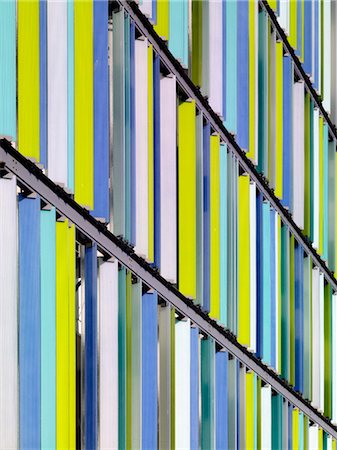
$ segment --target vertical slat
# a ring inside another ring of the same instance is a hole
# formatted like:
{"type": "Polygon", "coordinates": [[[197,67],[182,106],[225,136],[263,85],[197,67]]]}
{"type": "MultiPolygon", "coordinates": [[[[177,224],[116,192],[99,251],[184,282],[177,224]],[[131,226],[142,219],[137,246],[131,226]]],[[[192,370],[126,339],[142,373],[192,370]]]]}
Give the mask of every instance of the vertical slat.
{"type": "Polygon", "coordinates": [[[225,3],[226,11],[226,72],[226,117],[225,124],[229,131],[236,133],[237,129],[237,47],[237,3],[231,1],[225,3]]]}
{"type": "Polygon", "coordinates": [[[271,425],[271,419],[272,413],[271,415],[272,409],[271,411],[272,402],[271,404],[272,398],[271,387],[268,385],[266,385],[261,388],[261,449],[266,450],[271,449],[272,440],[271,425]]]}
{"type": "Polygon", "coordinates": [[[123,50],[124,54],[124,93],[123,91],[125,109],[123,119],[125,128],[123,129],[124,135],[125,151],[125,175],[125,205],[123,205],[121,210],[125,215],[125,238],[131,245],[135,245],[135,213],[136,203],[135,198],[136,174],[135,130],[135,46],[134,23],[130,21],[130,16],[125,14],[124,17],[124,46],[123,50]]]}
{"type": "Polygon", "coordinates": [[[47,132],[48,128],[47,123],[47,74],[47,0],[40,1],[39,22],[39,45],[40,57],[39,61],[40,89],[40,161],[43,166],[47,168],[47,132]]]}
{"type": "Polygon", "coordinates": [[[258,82],[258,76],[257,67],[258,63],[257,46],[258,42],[257,37],[258,29],[257,25],[258,13],[258,3],[256,0],[248,2],[248,16],[249,38],[248,42],[249,48],[248,55],[249,53],[249,129],[249,141],[247,157],[253,160],[256,165],[258,161],[257,135],[258,123],[257,116],[258,118],[258,105],[257,98],[258,90],[257,86],[258,82]]]}
{"type": "Polygon", "coordinates": [[[276,189],[276,112],[276,80],[277,76],[276,71],[276,33],[268,19],[267,30],[268,28],[268,39],[267,43],[268,47],[268,64],[267,68],[268,76],[268,155],[266,163],[266,171],[265,173],[270,185],[274,189],[276,189]]]}
{"type": "Polygon", "coordinates": [[[108,2],[104,0],[102,1],[95,1],[93,5],[93,33],[94,47],[93,51],[94,63],[94,81],[94,94],[94,113],[94,184],[94,209],[93,214],[95,217],[102,218],[109,222],[109,89],[108,66],[108,2]]]}
{"type": "Polygon", "coordinates": [[[288,444],[289,436],[289,431],[288,412],[288,402],[287,400],[283,400],[282,409],[282,419],[284,427],[283,430],[282,442],[284,447],[287,448],[289,448],[288,444]]]}
{"type": "Polygon", "coordinates": [[[124,47],[124,10],[113,13],[113,115],[114,121],[113,144],[113,178],[114,182],[113,197],[113,232],[117,235],[125,236],[125,142],[125,76],[124,72],[125,68],[124,47]]]}
{"type": "Polygon", "coordinates": [[[318,447],[318,429],[317,425],[314,424],[309,427],[309,444],[310,450],[316,450],[318,447]]]}
{"type": "Polygon", "coordinates": [[[203,279],[204,261],[203,235],[204,231],[203,215],[204,201],[203,155],[203,116],[200,112],[196,117],[196,266],[196,302],[201,305],[203,305],[204,299],[203,295],[204,287],[203,279]]]}
{"type": "Polygon", "coordinates": [[[290,311],[289,310],[289,260],[288,262],[289,254],[289,235],[287,227],[283,226],[281,229],[281,284],[282,306],[281,314],[282,318],[281,339],[281,346],[282,350],[281,359],[281,373],[285,378],[289,378],[289,349],[290,345],[289,340],[290,333],[289,320],[290,311]]]}
{"type": "Polygon", "coordinates": [[[276,221],[275,212],[271,207],[270,212],[270,241],[271,239],[270,248],[270,284],[271,288],[270,295],[270,354],[270,364],[276,371],[276,326],[277,322],[276,313],[277,313],[276,306],[276,257],[275,259],[277,241],[275,233],[275,225],[276,221]]]}
{"type": "MultiPolygon", "coordinates": [[[[223,71],[222,73],[223,65],[222,61],[223,55],[223,43],[222,36],[223,32],[222,27],[223,27],[222,18],[222,8],[226,7],[224,2],[219,1],[217,2],[209,2],[209,78],[209,103],[213,110],[223,117],[222,104],[223,95],[222,90],[223,82],[222,84],[223,71]]],[[[187,3],[186,1],[181,3],[187,3]]]]}
{"type": "Polygon", "coordinates": [[[303,82],[296,82],[293,86],[293,216],[294,220],[301,230],[304,228],[304,86],[303,82]]]}
{"type": "Polygon", "coordinates": [[[264,171],[266,177],[268,174],[267,165],[268,160],[267,156],[268,142],[268,123],[269,119],[268,114],[268,47],[268,25],[267,18],[264,11],[259,11],[258,42],[258,46],[259,60],[261,57],[261,63],[258,67],[259,90],[258,101],[258,115],[259,119],[258,132],[258,140],[259,144],[258,151],[259,152],[258,167],[258,171],[264,171]]]}
{"type": "Polygon", "coordinates": [[[250,179],[248,175],[243,175],[239,177],[238,184],[238,341],[243,345],[250,347],[250,244],[250,186],[250,179]],[[246,276],[247,272],[249,273],[249,277],[246,276]]]}
{"type": "Polygon", "coordinates": [[[313,179],[314,189],[313,214],[314,221],[313,244],[314,248],[319,249],[319,221],[320,211],[319,178],[319,113],[317,109],[314,109],[313,137],[313,148],[314,154],[313,156],[314,160],[313,171],[314,181],[313,179]]]}
{"type": "Polygon", "coordinates": [[[40,128],[39,124],[40,112],[40,98],[39,91],[40,87],[39,66],[39,2],[33,2],[26,1],[17,3],[17,50],[18,72],[17,88],[18,116],[18,147],[23,154],[27,157],[33,158],[38,162],[40,158],[40,128]]]}
{"type": "Polygon", "coordinates": [[[161,114],[160,101],[161,84],[160,79],[160,57],[154,52],[153,71],[153,94],[154,132],[154,208],[154,262],[156,267],[160,268],[161,240],[161,214],[160,203],[161,197],[160,178],[161,172],[160,168],[161,140],[160,136],[161,124],[160,118],[161,114]]]}
{"type": "Polygon", "coordinates": [[[175,58],[179,60],[183,66],[183,67],[188,68],[188,6],[189,8],[188,2],[184,1],[175,1],[169,3],[169,49],[175,57],[175,58]]]}
{"type": "Polygon", "coordinates": [[[200,85],[200,89],[203,96],[209,97],[210,91],[210,78],[211,74],[210,69],[210,15],[210,2],[205,1],[201,3],[202,11],[202,28],[199,32],[201,33],[201,45],[202,57],[201,72],[202,82],[200,85]]]}
{"type": "Polygon", "coordinates": [[[282,433],[284,425],[282,422],[282,404],[283,400],[281,396],[276,393],[272,395],[272,424],[271,422],[272,430],[272,449],[275,450],[283,448],[282,445],[282,433]]]}
{"type": "Polygon", "coordinates": [[[330,0],[323,2],[322,6],[323,12],[323,21],[322,32],[324,41],[323,48],[323,63],[322,67],[323,75],[323,93],[322,91],[323,102],[322,102],[325,109],[329,112],[331,112],[331,6],[332,2],[330,0]]]}
{"type": "Polygon", "coordinates": [[[276,76],[275,87],[276,91],[275,98],[275,108],[276,112],[275,121],[276,126],[275,135],[276,168],[275,169],[275,194],[280,200],[283,196],[283,42],[276,42],[276,76]]]}
{"type": "Polygon", "coordinates": [[[215,378],[216,376],[215,393],[216,397],[215,402],[215,429],[216,435],[215,448],[220,449],[226,449],[228,446],[228,425],[227,421],[228,415],[228,374],[227,370],[228,360],[228,353],[223,351],[217,352],[215,357],[216,371],[215,378]]]}
{"type": "Polygon", "coordinates": [[[207,122],[203,127],[203,241],[202,239],[203,245],[203,307],[205,311],[210,312],[210,126],[207,122]]]}
{"type": "Polygon", "coordinates": [[[76,362],[75,351],[75,234],[74,226],[69,227],[67,221],[56,223],[56,403],[56,448],[64,448],[75,449],[76,443],[75,392],[75,367],[76,362]]]}
{"type": "Polygon", "coordinates": [[[336,243],[335,239],[336,227],[336,181],[335,177],[336,157],[336,142],[334,138],[331,142],[328,142],[328,161],[326,161],[327,166],[328,178],[328,221],[327,219],[328,236],[326,236],[326,241],[328,249],[328,263],[330,270],[335,271],[336,265],[336,255],[335,251],[336,243]]]}
{"type": "Polygon", "coordinates": [[[121,267],[118,273],[118,447],[124,449],[126,444],[126,404],[127,400],[126,385],[126,272],[125,268],[121,267]]]}
{"type": "Polygon", "coordinates": [[[200,366],[199,357],[200,353],[199,348],[199,330],[192,326],[191,331],[190,346],[191,344],[190,365],[190,402],[191,400],[190,409],[190,421],[191,427],[190,446],[191,450],[195,450],[199,449],[199,384],[199,370],[200,366]]]}
{"type": "Polygon", "coordinates": [[[318,408],[320,402],[319,399],[319,341],[320,331],[319,308],[319,271],[317,268],[313,268],[312,273],[312,341],[312,405],[317,408],[318,408]]]}
{"type": "Polygon", "coordinates": [[[282,342],[281,338],[282,334],[282,297],[281,258],[281,220],[280,216],[276,212],[275,225],[275,232],[276,238],[275,249],[276,247],[275,254],[276,276],[276,306],[276,347],[276,369],[277,373],[281,374],[282,350],[282,342]]]}
{"type": "Polygon", "coordinates": [[[304,329],[303,340],[304,338],[304,382],[303,393],[310,401],[312,394],[312,363],[311,365],[313,351],[312,342],[312,264],[310,256],[304,256],[304,264],[303,271],[304,269],[303,285],[304,329]]]}
{"type": "Polygon", "coordinates": [[[99,266],[99,376],[99,443],[101,449],[118,448],[118,262],[102,262],[99,266]]]}
{"type": "Polygon", "coordinates": [[[238,384],[239,388],[238,399],[238,422],[239,426],[238,435],[238,448],[246,448],[246,417],[247,413],[246,404],[246,370],[245,366],[241,365],[238,360],[238,384]]]}
{"type": "Polygon", "coordinates": [[[292,448],[293,450],[301,448],[299,446],[299,411],[297,408],[293,408],[292,411],[292,448]]]}
{"type": "Polygon", "coordinates": [[[190,102],[183,102],[178,107],[178,214],[178,240],[179,244],[178,265],[179,271],[178,280],[179,290],[185,295],[194,299],[196,298],[196,225],[195,221],[196,211],[196,158],[195,101],[190,102]]]}
{"type": "Polygon", "coordinates": [[[332,423],[336,424],[337,420],[337,352],[337,294],[333,292],[332,299],[332,394],[331,398],[332,400],[332,413],[331,415],[332,419],[332,423]]]}
{"type": "Polygon", "coordinates": [[[158,404],[158,376],[157,372],[158,362],[158,317],[157,294],[154,292],[149,292],[143,295],[142,304],[142,448],[157,448],[157,444],[158,404]]]}
{"type": "Polygon", "coordinates": [[[220,145],[220,322],[227,327],[227,304],[228,300],[227,293],[227,277],[228,273],[227,262],[227,234],[228,230],[227,227],[228,223],[227,216],[227,186],[228,182],[227,171],[227,159],[228,161],[227,145],[220,145]]]}
{"type": "Polygon", "coordinates": [[[40,278],[40,198],[32,199],[20,197],[19,202],[19,357],[20,379],[20,397],[19,401],[20,417],[20,449],[40,448],[41,440],[41,308],[40,297],[41,293],[40,278]]]}
{"type": "Polygon", "coordinates": [[[159,384],[160,388],[159,391],[159,422],[158,426],[159,432],[158,436],[159,440],[159,448],[170,448],[171,444],[171,375],[171,340],[170,336],[171,320],[171,310],[169,306],[159,308],[159,384]]]}
{"type": "Polygon", "coordinates": [[[190,448],[191,425],[190,420],[190,406],[191,408],[190,399],[190,357],[191,345],[190,320],[182,320],[175,323],[175,337],[177,344],[175,348],[175,372],[176,376],[175,389],[175,448],[190,448]]]}
{"type": "Polygon", "coordinates": [[[336,3],[332,1],[331,4],[331,54],[330,59],[331,57],[331,113],[331,117],[334,123],[336,123],[337,111],[337,61],[335,49],[336,48],[337,36],[336,28],[337,20],[337,7],[336,3]]]}
{"type": "Polygon", "coordinates": [[[263,215],[262,211],[263,203],[263,198],[262,194],[258,192],[256,205],[257,207],[256,214],[257,242],[256,240],[257,254],[257,318],[257,345],[256,349],[258,357],[262,358],[263,354],[263,241],[262,237],[263,223],[263,215]]]}
{"type": "Polygon", "coordinates": [[[324,413],[326,417],[331,417],[332,411],[332,391],[331,387],[332,381],[332,316],[332,297],[331,286],[327,283],[324,288],[324,413]]]}
{"type": "Polygon", "coordinates": [[[257,337],[256,327],[257,328],[257,255],[256,241],[257,237],[256,216],[256,184],[251,181],[249,189],[249,227],[250,237],[249,235],[250,251],[249,253],[250,257],[249,265],[250,269],[250,278],[249,282],[250,286],[250,346],[251,351],[256,352],[257,345],[256,341],[257,337]]]}
{"type": "Polygon", "coordinates": [[[45,210],[41,211],[40,225],[41,225],[41,290],[41,448],[45,448],[56,449],[56,320],[55,309],[56,305],[55,300],[56,281],[55,277],[56,271],[56,217],[55,208],[49,211],[45,210]]]}
{"type": "MultiPolygon", "coordinates": [[[[323,184],[323,196],[324,200],[323,211],[323,259],[329,263],[328,247],[329,241],[329,213],[330,203],[329,198],[330,194],[329,189],[329,147],[328,126],[324,121],[323,128],[323,184]]],[[[331,268],[333,271],[333,266],[331,268]]]]}
{"type": "Polygon", "coordinates": [[[85,252],[85,441],[87,449],[94,450],[97,448],[98,436],[97,432],[98,428],[97,393],[98,382],[97,378],[98,356],[97,351],[98,347],[97,342],[97,245],[94,243],[86,247],[85,252]]]}
{"type": "Polygon", "coordinates": [[[237,362],[234,358],[230,356],[228,360],[228,411],[232,411],[228,416],[228,431],[229,429],[228,438],[228,449],[236,449],[237,437],[237,428],[238,430],[237,421],[237,388],[238,390],[237,381],[237,362]]]}
{"type": "Polygon", "coordinates": [[[156,9],[156,24],[154,27],[155,30],[158,35],[165,40],[169,40],[169,15],[170,4],[169,0],[164,0],[157,2],[156,9]]]}
{"type": "Polygon", "coordinates": [[[295,49],[297,49],[297,16],[298,12],[297,10],[298,8],[297,1],[290,3],[290,12],[289,10],[290,24],[289,37],[288,39],[291,46],[295,49]]]}
{"type": "Polygon", "coordinates": [[[307,236],[311,237],[311,214],[312,200],[311,196],[313,185],[311,177],[311,142],[310,135],[312,130],[311,125],[310,102],[310,97],[309,93],[305,93],[305,110],[304,112],[305,116],[304,120],[305,132],[305,154],[304,158],[305,162],[305,170],[304,203],[304,232],[307,236]]]}
{"type": "Polygon", "coordinates": [[[93,150],[94,140],[94,124],[93,115],[94,111],[93,96],[94,76],[93,61],[93,1],[89,0],[84,2],[78,1],[74,1],[74,79],[75,119],[74,123],[75,129],[75,200],[79,203],[93,210],[94,200],[94,154],[93,150]]]}
{"type": "Polygon", "coordinates": [[[68,124],[67,133],[68,167],[67,187],[74,193],[74,0],[68,0],[67,5],[67,116],[68,124]]]}
{"type": "Polygon", "coordinates": [[[242,2],[237,8],[237,20],[238,24],[236,32],[237,46],[237,106],[237,140],[239,144],[244,151],[248,151],[249,147],[249,33],[248,23],[249,13],[249,2],[242,2]]]}
{"type": "Polygon", "coordinates": [[[307,74],[312,74],[312,1],[307,1],[309,2],[304,1],[304,45],[303,66],[304,69],[307,74]]]}
{"type": "Polygon", "coordinates": [[[256,402],[255,395],[254,382],[255,376],[254,372],[248,371],[245,373],[246,379],[246,395],[245,399],[246,411],[246,428],[245,432],[246,436],[246,447],[247,449],[251,448],[255,448],[255,430],[254,421],[256,420],[254,406],[255,400],[256,402]]]}
{"type": "Polygon", "coordinates": [[[69,370],[68,374],[69,394],[69,439],[68,448],[71,450],[76,450],[76,367],[76,321],[77,317],[76,304],[76,269],[75,238],[75,226],[68,223],[68,243],[67,254],[69,267],[68,270],[68,300],[69,320],[68,324],[69,328],[69,338],[68,342],[69,354],[69,370]]]}
{"type": "Polygon", "coordinates": [[[144,15],[150,19],[152,18],[152,10],[153,12],[152,5],[153,1],[151,0],[142,0],[141,4],[139,6],[140,9],[144,15]]]}
{"type": "Polygon", "coordinates": [[[292,186],[293,178],[293,167],[292,144],[293,106],[293,62],[289,56],[284,56],[283,61],[283,131],[283,178],[282,182],[283,186],[283,194],[282,203],[292,211],[292,194],[293,190],[292,186]]]}
{"type": "Polygon", "coordinates": [[[177,171],[176,166],[177,161],[176,152],[176,81],[175,77],[163,77],[160,81],[160,203],[162,206],[160,210],[160,263],[161,275],[168,280],[174,283],[177,281],[177,254],[176,244],[177,240],[176,223],[177,218],[176,197],[177,193],[176,182],[177,171]]]}
{"type": "Polygon", "coordinates": [[[263,325],[262,323],[263,331],[263,359],[267,366],[271,364],[271,305],[270,299],[271,291],[270,262],[270,248],[271,244],[270,233],[271,229],[270,222],[270,206],[269,202],[264,201],[262,206],[263,222],[262,237],[263,235],[263,325]]]}
{"type": "Polygon", "coordinates": [[[299,392],[303,392],[304,361],[303,348],[304,343],[303,338],[304,317],[303,290],[303,257],[304,259],[303,249],[299,244],[295,248],[295,363],[296,367],[295,372],[295,387],[299,392]]]}
{"type": "Polygon", "coordinates": [[[126,412],[125,419],[126,417],[125,438],[125,448],[132,448],[133,442],[133,382],[132,375],[133,353],[132,341],[133,337],[133,325],[132,321],[133,307],[133,295],[132,274],[128,270],[126,273],[126,294],[125,298],[126,306],[125,332],[126,340],[126,366],[125,364],[126,376],[125,384],[126,390],[126,412]]]}
{"type": "Polygon", "coordinates": [[[195,85],[201,86],[202,82],[202,37],[203,21],[202,10],[203,4],[197,0],[192,0],[192,53],[191,57],[192,61],[191,72],[191,76],[192,80],[195,85]]]}
{"type": "Polygon", "coordinates": [[[207,449],[211,450],[215,448],[215,431],[214,427],[215,411],[214,397],[215,377],[215,344],[213,340],[209,338],[201,340],[201,438],[201,448],[206,450],[207,449]]]}
{"type": "Polygon", "coordinates": [[[132,448],[136,450],[142,448],[142,284],[141,280],[138,280],[132,284],[132,318],[132,337],[131,341],[132,351],[132,361],[131,374],[132,380],[131,384],[132,392],[132,448]]]}
{"type": "Polygon", "coordinates": [[[319,323],[320,321],[319,330],[319,371],[320,375],[319,382],[319,389],[320,393],[319,396],[320,402],[318,406],[318,409],[323,412],[324,410],[324,393],[325,381],[324,352],[325,320],[325,313],[324,309],[325,297],[324,292],[325,288],[325,284],[324,275],[320,272],[319,279],[319,323]]]}
{"type": "Polygon", "coordinates": [[[7,212],[0,215],[0,280],[2,301],[0,303],[0,424],[0,448],[14,449],[19,448],[19,385],[18,362],[19,358],[18,345],[18,318],[19,314],[18,301],[18,260],[17,241],[18,231],[17,227],[18,221],[17,212],[16,180],[14,176],[11,180],[0,178],[0,209],[7,212]]]}
{"type": "Polygon", "coordinates": [[[148,132],[148,188],[147,192],[148,198],[148,259],[150,262],[154,262],[154,97],[154,84],[153,65],[154,57],[152,45],[148,45],[147,61],[148,81],[148,112],[147,116],[148,132]]]}
{"type": "Polygon", "coordinates": [[[219,135],[212,135],[210,138],[210,316],[220,320],[220,254],[220,142],[219,135]]]}
{"type": "Polygon", "coordinates": [[[135,156],[136,178],[135,182],[136,190],[136,218],[136,230],[135,251],[146,259],[148,256],[148,126],[147,128],[148,93],[147,89],[148,81],[147,40],[137,39],[135,42],[135,144],[135,156]]]}
{"type": "Polygon", "coordinates": [[[289,352],[290,362],[289,367],[290,371],[289,376],[289,380],[294,386],[295,382],[295,326],[295,240],[293,235],[291,233],[290,237],[289,260],[289,277],[290,281],[289,288],[289,294],[290,303],[289,301],[290,330],[290,347],[289,352]]]}
{"type": "Polygon", "coordinates": [[[53,0],[49,0],[47,10],[47,27],[48,49],[48,156],[48,176],[54,181],[67,187],[68,175],[68,148],[67,143],[68,138],[67,134],[68,120],[67,114],[68,104],[68,81],[67,64],[68,60],[67,47],[67,11],[68,7],[67,3],[53,0]]]}

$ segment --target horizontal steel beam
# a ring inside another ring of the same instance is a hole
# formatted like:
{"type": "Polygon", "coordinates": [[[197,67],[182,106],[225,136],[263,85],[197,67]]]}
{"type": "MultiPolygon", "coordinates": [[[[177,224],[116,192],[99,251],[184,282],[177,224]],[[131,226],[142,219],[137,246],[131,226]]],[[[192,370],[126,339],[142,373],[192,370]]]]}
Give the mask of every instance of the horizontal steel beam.
{"type": "Polygon", "coordinates": [[[289,384],[282,380],[244,347],[239,344],[234,335],[211,319],[191,300],[182,295],[176,288],[160,276],[157,270],[153,269],[146,261],[135,254],[133,250],[121,239],[113,235],[106,226],[91,216],[88,211],[79,205],[59,186],[53,183],[38,167],[15,150],[7,140],[0,140],[0,158],[2,173],[6,170],[16,176],[18,184],[29,193],[37,193],[45,203],[54,207],[60,215],[66,218],[75,225],[78,230],[88,239],[97,243],[98,248],[106,255],[115,258],[151,288],[157,291],[158,295],[175,308],[181,315],[190,319],[192,323],[199,328],[201,332],[214,339],[220,347],[225,349],[234,356],[249,369],[253,371],[266,383],[331,435],[337,439],[337,430],[330,421],[312,407],[310,403],[302,398],[289,384]]]}

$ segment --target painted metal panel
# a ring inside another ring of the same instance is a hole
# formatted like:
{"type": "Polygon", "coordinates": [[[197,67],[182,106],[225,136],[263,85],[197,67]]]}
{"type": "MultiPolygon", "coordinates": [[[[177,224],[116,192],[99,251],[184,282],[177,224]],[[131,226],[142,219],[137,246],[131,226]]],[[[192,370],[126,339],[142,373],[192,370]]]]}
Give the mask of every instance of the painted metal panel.
{"type": "Polygon", "coordinates": [[[18,247],[17,243],[18,229],[18,218],[16,189],[16,178],[9,179],[0,178],[0,209],[7,212],[0,215],[0,280],[2,301],[0,303],[0,422],[1,426],[0,441],[0,448],[19,449],[19,434],[20,430],[19,419],[19,372],[18,363],[19,359],[18,338],[19,313],[18,296],[18,247]]]}
{"type": "Polygon", "coordinates": [[[41,442],[41,310],[40,259],[40,198],[32,199],[21,196],[19,200],[19,317],[19,367],[20,373],[19,378],[20,382],[19,397],[20,425],[20,449],[40,448],[41,442]]]}

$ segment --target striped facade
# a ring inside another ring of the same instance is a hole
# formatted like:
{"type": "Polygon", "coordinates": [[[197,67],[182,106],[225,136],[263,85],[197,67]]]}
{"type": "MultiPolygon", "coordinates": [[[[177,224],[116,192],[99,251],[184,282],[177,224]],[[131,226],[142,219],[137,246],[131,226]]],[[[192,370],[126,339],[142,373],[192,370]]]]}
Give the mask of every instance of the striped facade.
{"type": "Polygon", "coordinates": [[[74,200],[85,221],[107,231],[149,271],[209,321],[209,332],[202,330],[131,269],[86,236],[85,225],[75,223],[21,179],[18,173],[0,168],[0,291],[0,449],[262,449],[336,449],[337,435],[337,191],[336,173],[337,107],[337,7],[333,0],[248,1],[142,0],[139,4],[98,0],[6,0],[0,2],[0,91],[1,95],[0,132],[22,156],[33,172],[42,169],[44,183],[74,200]],[[269,374],[265,379],[212,337],[211,329],[219,329],[269,374]],[[298,400],[292,402],[273,387],[273,379],[279,380],[298,400]],[[317,424],[300,406],[308,406],[327,425],[317,424]]]}

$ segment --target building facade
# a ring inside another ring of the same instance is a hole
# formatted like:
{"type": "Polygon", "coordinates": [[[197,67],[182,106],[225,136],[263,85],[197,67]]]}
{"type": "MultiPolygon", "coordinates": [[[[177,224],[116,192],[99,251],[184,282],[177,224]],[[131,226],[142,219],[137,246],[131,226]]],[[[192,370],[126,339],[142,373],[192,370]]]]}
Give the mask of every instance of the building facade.
{"type": "Polygon", "coordinates": [[[337,185],[336,181],[337,99],[337,6],[333,0],[202,0],[144,0],[137,2],[98,0],[5,0],[0,2],[0,161],[0,449],[254,449],[336,449],[337,433],[337,185]]]}

